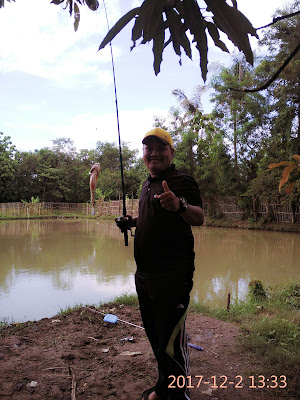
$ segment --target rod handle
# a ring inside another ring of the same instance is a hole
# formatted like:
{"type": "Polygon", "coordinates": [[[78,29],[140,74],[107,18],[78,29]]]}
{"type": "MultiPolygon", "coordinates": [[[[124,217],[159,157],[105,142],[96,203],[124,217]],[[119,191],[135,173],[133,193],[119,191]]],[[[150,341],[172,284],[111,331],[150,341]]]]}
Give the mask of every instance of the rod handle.
{"type": "Polygon", "coordinates": [[[126,228],[124,231],[124,238],[125,246],[128,246],[128,231],[126,228]]]}

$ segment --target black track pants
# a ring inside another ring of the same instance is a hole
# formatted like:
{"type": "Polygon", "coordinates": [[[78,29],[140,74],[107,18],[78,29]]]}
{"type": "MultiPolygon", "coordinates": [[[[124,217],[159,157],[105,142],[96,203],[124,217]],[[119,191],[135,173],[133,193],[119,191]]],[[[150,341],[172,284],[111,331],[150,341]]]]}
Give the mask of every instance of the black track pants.
{"type": "Polygon", "coordinates": [[[140,306],[141,315],[145,330],[151,345],[158,364],[158,369],[159,375],[155,390],[162,400],[186,400],[190,399],[186,387],[181,387],[185,379],[181,378],[177,379],[178,376],[187,377],[189,368],[189,356],[185,326],[186,315],[190,297],[189,295],[193,285],[192,276],[188,278],[180,276],[158,276],[137,272],[135,276],[136,288],[140,306]],[[170,384],[176,388],[167,388],[170,384]]]}

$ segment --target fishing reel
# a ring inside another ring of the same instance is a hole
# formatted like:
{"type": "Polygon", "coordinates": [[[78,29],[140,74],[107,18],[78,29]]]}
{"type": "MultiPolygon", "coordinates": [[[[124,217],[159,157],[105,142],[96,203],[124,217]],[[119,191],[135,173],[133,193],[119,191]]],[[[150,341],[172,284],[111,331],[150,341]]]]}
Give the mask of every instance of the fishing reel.
{"type": "Polygon", "coordinates": [[[115,221],[117,225],[121,231],[123,233],[127,233],[128,229],[130,232],[132,237],[134,237],[133,232],[132,234],[131,226],[128,225],[131,224],[132,218],[131,216],[120,216],[116,218],[115,217],[115,221]]]}

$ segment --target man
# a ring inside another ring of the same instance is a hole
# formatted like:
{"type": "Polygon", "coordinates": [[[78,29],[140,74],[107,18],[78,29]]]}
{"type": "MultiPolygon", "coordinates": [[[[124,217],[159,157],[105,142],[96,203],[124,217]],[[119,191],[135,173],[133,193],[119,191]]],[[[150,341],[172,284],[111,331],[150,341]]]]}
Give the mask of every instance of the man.
{"type": "Polygon", "coordinates": [[[134,245],[134,253],[137,269],[135,280],[142,320],[158,364],[159,377],[155,387],[144,391],[141,398],[145,400],[177,400],[190,399],[185,384],[182,388],[182,378],[177,381],[177,376],[188,376],[189,358],[185,325],[186,314],[189,302],[189,295],[193,285],[194,257],[194,241],[190,225],[201,225],[204,220],[202,205],[199,189],[193,178],[176,170],[172,161],[175,154],[171,137],[168,132],[160,128],[155,128],[148,132],[143,139],[143,160],[149,172],[148,178],[143,185],[140,197],[138,218],[128,217],[127,226],[136,226],[134,245]],[[171,385],[174,379],[175,384],[171,385]]]}

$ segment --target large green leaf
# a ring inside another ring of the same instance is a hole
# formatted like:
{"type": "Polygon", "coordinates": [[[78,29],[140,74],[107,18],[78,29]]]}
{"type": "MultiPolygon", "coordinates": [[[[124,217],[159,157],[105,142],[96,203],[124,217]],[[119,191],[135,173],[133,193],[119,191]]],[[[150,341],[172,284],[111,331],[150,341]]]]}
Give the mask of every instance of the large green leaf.
{"type": "Polygon", "coordinates": [[[192,58],[191,45],[188,37],[185,32],[189,30],[194,37],[193,42],[195,42],[200,55],[200,66],[203,79],[206,80],[208,59],[207,58],[208,49],[207,38],[207,33],[209,33],[213,40],[215,45],[224,51],[229,52],[226,46],[220,39],[219,30],[224,31],[232,42],[238,46],[244,53],[248,62],[253,62],[253,56],[248,37],[248,33],[257,37],[256,31],[246,17],[236,9],[236,0],[231,1],[235,7],[230,7],[225,0],[205,0],[207,4],[207,9],[213,13],[214,23],[205,21],[200,10],[197,0],[180,0],[174,1],[148,0],[144,0],[141,6],[130,11],[121,18],[108,33],[100,45],[99,50],[105,47],[125,26],[132,18],[136,17],[132,32],[131,38],[133,43],[131,50],[134,48],[138,39],[142,38],[141,45],[153,40],[154,68],[156,74],[159,72],[162,59],[162,54],[165,47],[172,42],[176,54],[181,56],[181,46],[189,58],[192,58]],[[169,28],[171,36],[169,40],[161,47],[162,37],[165,37],[164,29],[169,28]],[[164,19],[164,12],[166,16],[164,19]]]}
{"type": "Polygon", "coordinates": [[[229,54],[229,51],[224,43],[220,39],[219,32],[215,24],[206,21],[206,25],[209,33],[213,40],[215,45],[225,52],[228,52],[229,54]]]}
{"type": "Polygon", "coordinates": [[[132,38],[133,44],[131,48],[132,50],[135,46],[135,42],[143,35],[143,39],[142,43],[144,44],[153,39],[156,31],[160,23],[160,18],[162,14],[163,7],[163,3],[159,0],[145,0],[142,4],[139,11],[139,15],[136,20],[136,21],[132,30],[132,38]]]}
{"type": "Polygon", "coordinates": [[[80,11],[78,6],[77,3],[74,3],[74,29],[76,33],[77,30],[79,25],[80,19],[80,11]]]}
{"type": "Polygon", "coordinates": [[[117,22],[110,30],[101,43],[98,50],[103,49],[106,45],[107,44],[112,41],[112,40],[129,22],[139,13],[140,7],[138,7],[131,10],[127,13],[120,19],[117,22]]]}
{"type": "MultiPolygon", "coordinates": [[[[147,42],[153,39],[154,36],[158,27],[161,23],[163,8],[163,3],[161,0],[147,0],[143,3],[146,3],[148,1],[147,14],[143,31],[144,41],[147,42]]],[[[141,9],[143,6],[142,4],[141,9]]]]}
{"type": "Polygon", "coordinates": [[[172,40],[175,53],[180,56],[181,55],[180,44],[180,40],[179,27],[182,23],[180,18],[177,13],[173,10],[169,10],[165,12],[167,17],[168,26],[170,30],[172,40]]]}
{"type": "Polygon", "coordinates": [[[207,43],[207,39],[205,31],[205,22],[201,13],[199,6],[195,0],[183,0],[184,16],[185,14],[185,21],[190,31],[194,36],[194,40],[197,44],[196,48],[198,49],[200,56],[200,66],[202,74],[203,80],[206,81],[207,69],[207,62],[208,64],[207,56],[208,48],[207,43]]]}
{"type": "Polygon", "coordinates": [[[247,61],[251,64],[253,64],[253,55],[249,41],[248,34],[249,33],[253,36],[258,37],[255,29],[247,18],[236,8],[228,5],[225,0],[205,0],[208,7],[207,10],[212,12],[214,15],[213,19],[218,28],[227,34],[228,38],[244,53],[247,61]]]}
{"type": "Polygon", "coordinates": [[[98,0],[85,0],[85,1],[87,5],[92,11],[96,11],[98,9],[99,5],[99,4],[98,0]]]}
{"type": "Polygon", "coordinates": [[[161,23],[158,29],[156,34],[153,38],[153,47],[154,61],[153,68],[154,66],[155,75],[157,75],[160,71],[160,67],[162,60],[162,55],[164,47],[165,32],[165,28],[162,16],[161,17],[161,23]]]}
{"type": "Polygon", "coordinates": [[[192,56],[190,42],[185,32],[188,29],[186,23],[183,23],[179,29],[180,41],[181,45],[184,49],[187,56],[191,59],[192,59],[192,56]]]}
{"type": "Polygon", "coordinates": [[[52,3],[56,5],[58,5],[62,3],[63,2],[65,1],[63,0],[52,0],[50,4],[52,3]]]}

